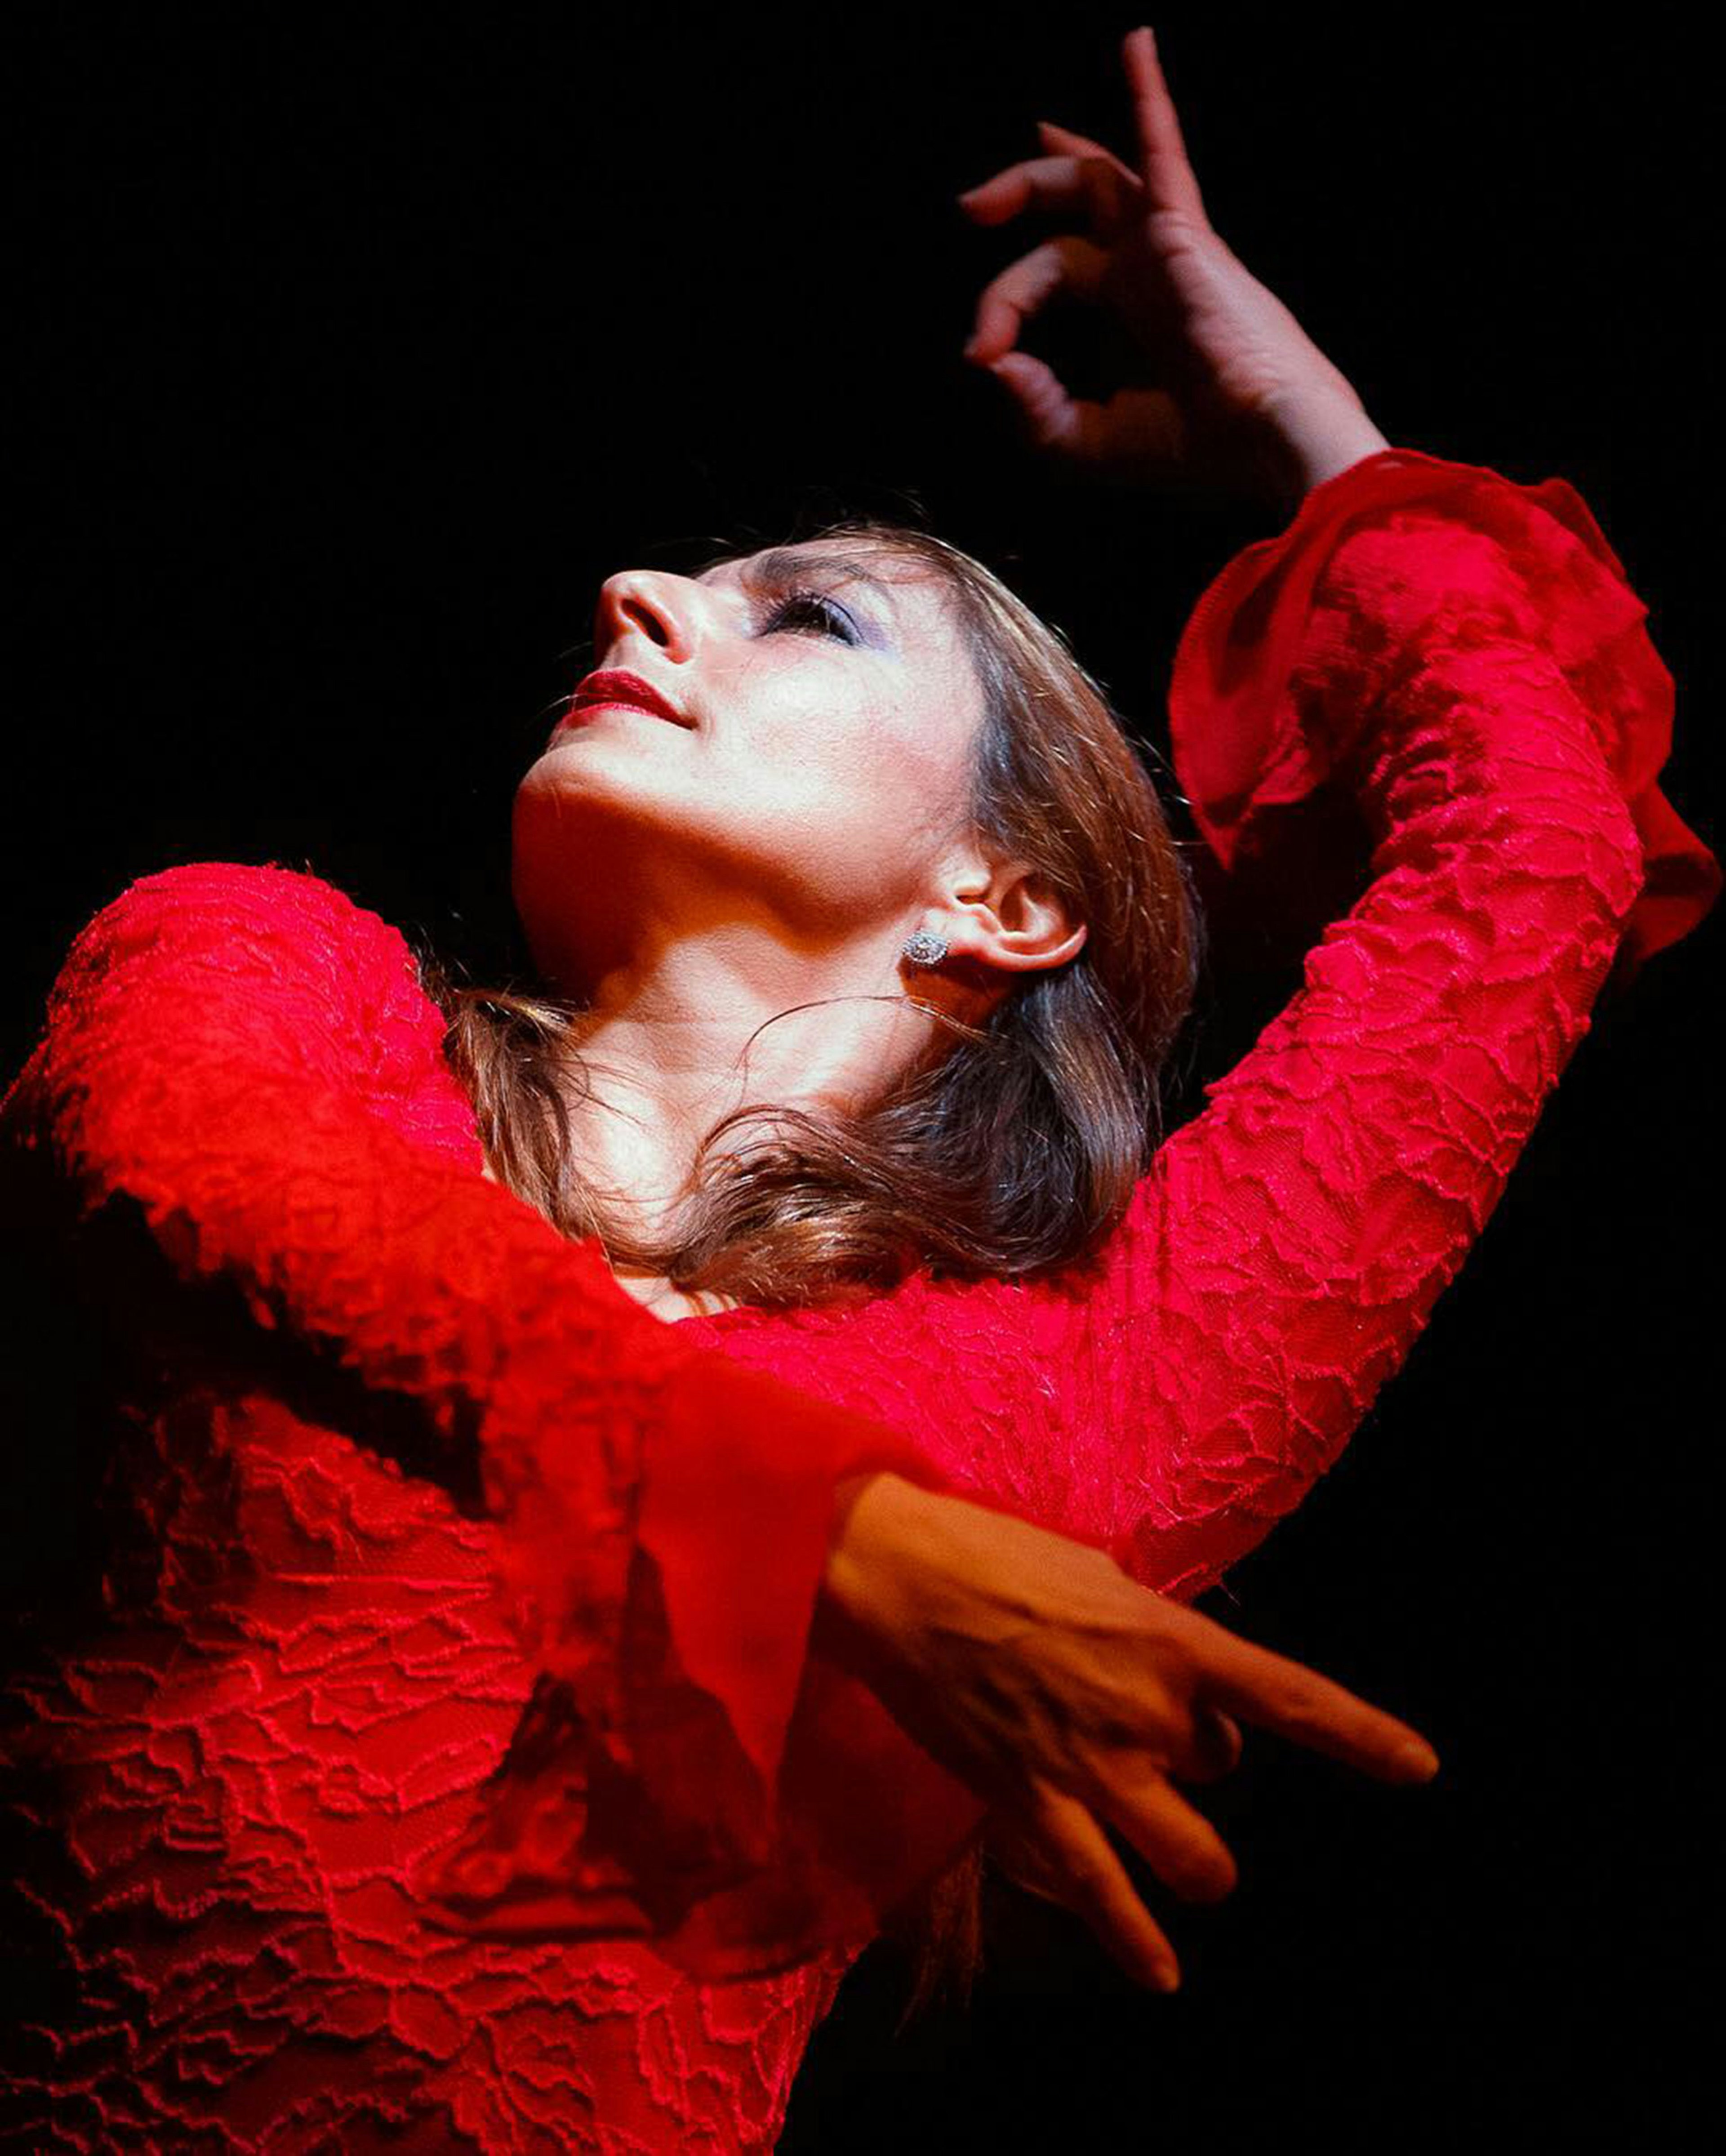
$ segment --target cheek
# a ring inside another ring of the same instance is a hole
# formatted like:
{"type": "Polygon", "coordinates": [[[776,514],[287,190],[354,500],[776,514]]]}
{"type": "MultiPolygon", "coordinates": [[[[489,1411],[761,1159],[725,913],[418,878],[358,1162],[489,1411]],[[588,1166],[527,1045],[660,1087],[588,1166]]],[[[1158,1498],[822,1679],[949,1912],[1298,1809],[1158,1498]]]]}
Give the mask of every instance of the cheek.
{"type": "Polygon", "coordinates": [[[922,854],[931,834],[949,820],[956,775],[950,759],[937,744],[889,722],[822,742],[802,767],[806,782],[822,800],[823,820],[867,836],[886,859],[902,860],[922,854]]]}
{"type": "Polygon", "coordinates": [[[763,762],[740,777],[738,790],[721,814],[725,828],[737,837],[750,862],[750,873],[787,876],[807,901],[840,909],[848,918],[902,907],[923,880],[932,850],[931,782],[922,753],[908,753],[903,742],[891,737],[806,729],[803,737],[771,763],[763,762]]]}
{"type": "Polygon", "coordinates": [[[812,723],[805,712],[784,749],[788,762],[802,768],[811,780],[836,792],[861,811],[867,808],[898,825],[906,819],[919,825],[947,810],[962,781],[965,746],[949,714],[867,705],[828,714],[812,723]]]}

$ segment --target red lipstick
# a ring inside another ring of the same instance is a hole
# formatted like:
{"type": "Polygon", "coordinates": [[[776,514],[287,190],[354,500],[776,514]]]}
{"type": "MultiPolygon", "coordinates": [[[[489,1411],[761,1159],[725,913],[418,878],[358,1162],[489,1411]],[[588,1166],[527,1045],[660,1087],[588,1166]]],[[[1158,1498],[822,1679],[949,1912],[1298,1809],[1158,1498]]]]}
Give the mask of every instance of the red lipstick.
{"type": "Polygon", "coordinates": [[[585,710],[607,705],[622,705],[658,716],[687,727],[692,723],[638,675],[623,670],[607,669],[591,674],[577,685],[559,724],[565,723],[579,716],[585,710]]]}

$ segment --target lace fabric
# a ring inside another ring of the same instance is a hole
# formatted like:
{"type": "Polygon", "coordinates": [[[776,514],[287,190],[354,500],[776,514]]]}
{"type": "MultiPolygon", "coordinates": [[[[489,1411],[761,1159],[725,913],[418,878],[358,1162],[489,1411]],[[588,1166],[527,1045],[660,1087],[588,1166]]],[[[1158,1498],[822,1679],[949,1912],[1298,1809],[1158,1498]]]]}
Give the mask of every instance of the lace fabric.
{"type": "Polygon", "coordinates": [[[402,936],[321,880],[275,867],[203,862],[134,883],[79,933],[52,992],[43,1040],[0,1106],[13,1232],[55,1250],[125,1350],[99,1404],[112,1457],[89,1507],[107,1552],[99,1606],[10,1667],[0,1764],[33,1856],[13,1887],[75,1981],[76,2012],[16,2034],[3,2076],[8,2123],[41,2148],[626,2149],[771,2147],[807,2040],[880,1917],[953,1858],[981,1807],[807,1641],[837,1481],[879,1466],[1108,1548],[1144,1584],[1189,1599],[1256,1543],[1338,1455],[1480,1233],[1607,976],[1688,933],[1718,892],[1719,868],[1660,793],[1672,694],[1622,569],[1575,492],[1393,449],[1315,489],[1288,531],[1235,557],[1201,598],[1180,647],[1170,696],[1175,770],[1220,860],[1292,845],[1291,805],[1333,783],[1355,799],[1373,849],[1365,895],[1310,952],[1302,990],[1160,1154],[1103,1250],[1057,1283],[936,1283],[920,1273],[868,1303],[778,1313],[740,1309],[665,1326],[482,1170],[479,1138],[402,936]]]}

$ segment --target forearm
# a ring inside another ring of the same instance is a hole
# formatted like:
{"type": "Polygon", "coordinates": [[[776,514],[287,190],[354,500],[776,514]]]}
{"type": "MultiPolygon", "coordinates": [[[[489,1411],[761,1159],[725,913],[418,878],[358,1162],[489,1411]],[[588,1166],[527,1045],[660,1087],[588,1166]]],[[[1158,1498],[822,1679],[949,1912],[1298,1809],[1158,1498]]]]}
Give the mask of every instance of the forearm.
{"type": "Polygon", "coordinates": [[[1556,485],[1523,490],[1483,470],[1395,450],[1336,475],[1289,536],[1245,550],[1201,597],[1177,656],[1170,696],[1175,768],[1206,843],[1225,867],[1246,860],[1303,904],[1314,840],[1339,834],[1299,807],[1329,779],[1350,785],[1373,848],[1369,889],[1309,953],[1300,992],[1236,1070],[1206,1088],[1210,1106],[1164,1145],[1114,1239],[1096,1286],[1097,1394],[1120,1435],[1118,1560],[1146,1585],[1194,1593],[1258,1540],[1339,1453],[1479,1234],[1636,915],[1657,766],[1671,684],[1639,624],[1642,608],[1580,506],[1556,485]]]}
{"type": "MultiPolygon", "coordinates": [[[[834,1485],[897,1467],[904,1478],[945,1479],[900,1433],[686,1340],[620,1294],[594,1248],[571,1242],[479,1171],[471,1132],[457,1157],[388,1114],[392,1098],[436,1118],[447,1091],[419,1085],[421,1050],[437,1069],[438,1019],[426,1005],[411,1051],[395,1011],[411,955],[394,931],[315,879],[279,870],[200,863],[141,880],[81,932],[54,988],[44,1040],[0,1106],[0,1158],[31,1170],[31,1198],[118,1332],[201,1365],[219,1320],[221,1354],[330,1414],[330,1427],[438,1481],[485,1520],[500,1605],[539,1679],[556,1683],[568,1740],[530,1795],[518,1774],[486,1784],[470,1826],[417,1885],[457,1926],[506,1935],[546,1918],[582,1937],[632,1907],[657,1921],[761,1875],[761,1922],[773,1934],[776,1787],[831,1531],[834,1485]],[[611,1804],[598,1825],[580,1810],[581,1775],[602,1758],[611,1804]],[[584,1870],[556,1871],[579,1840],[584,1870]]],[[[843,1906],[792,1910],[781,1944],[839,1935],[843,1906]]],[[[875,1732],[908,1790],[916,1779],[892,1732],[875,1732]]]]}

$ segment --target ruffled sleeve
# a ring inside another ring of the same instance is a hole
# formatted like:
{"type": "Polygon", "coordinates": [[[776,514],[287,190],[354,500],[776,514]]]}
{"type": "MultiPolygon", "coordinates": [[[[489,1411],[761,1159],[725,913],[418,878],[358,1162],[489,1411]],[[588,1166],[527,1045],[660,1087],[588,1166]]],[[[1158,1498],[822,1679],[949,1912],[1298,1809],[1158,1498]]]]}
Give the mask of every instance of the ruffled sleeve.
{"type": "Polygon", "coordinates": [[[1722,886],[1716,855],[1679,817],[1657,782],[1671,752],[1676,685],[1645,629],[1647,608],[1582,497],[1561,477],[1525,485],[1488,469],[1393,448],[1364,459],[1310,491],[1287,531],[1244,548],[1220,572],[1196,603],[1178,647],[1169,698],[1175,766],[1204,839],[1225,870],[1242,854],[1275,846],[1278,810],[1300,803],[1331,775],[1371,722],[1373,710],[1365,697],[1348,713],[1332,697],[1317,724],[1314,690],[1325,688],[1336,652],[1318,605],[1319,582],[1352,530],[1409,507],[1462,521],[1498,541],[1521,586],[1535,635],[1590,717],[1595,737],[1634,823],[1642,858],[1642,884],[1625,926],[1619,978],[1626,983],[1649,957],[1688,934],[1711,909],[1722,886]]]}
{"type": "Polygon", "coordinates": [[[44,1037],[0,1106],[8,1189],[90,1266],[106,1307],[142,1313],[195,1359],[202,1326],[237,1308],[262,1371],[287,1357],[342,1376],[349,1435],[445,1483],[462,1507],[495,1523],[496,1566],[535,1686],[507,1755],[448,1845],[428,1851],[411,1886],[433,1922],[505,1938],[643,1938],[695,1975],[716,1979],[786,1966],[829,1944],[866,1943],[884,1912],[948,1861],[981,1810],[853,1683],[827,1667],[804,1698],[809,1633],[841,1481],[877,1468],[943,1490],[950,1479],[898,1432],[735,1363],[643,1312],[612,1280],[596,1244],[573,1244],[484,1174],[470,1112],[440,1056],[443,1026],[400,934],[320,879],[279,868],[204,862],[143,878],[102,910],[77,937],[51,993],[44,1037]]]}
{"type": "Polygon", "coordinates": [[[1670,749],[1674,683],[1647,634],[1646,608],[1583,502],[1561,480],[1525,487],[1484,470],[1395,449],[1367,458],[1314,490],[1287,531],[1236,556],[1201,596],[1179,644],[1169,694],[1175,767],[1206,844],[1273,904],[1304,916],[1316,890],[1334,891],[1341,818],[1313,813],[1321,798],[1342,804],[1371,851],[1356,903],[1329,921],[1306,957],[1300,988],[1235,1068],[1206,1087],[1206,1106],[1162,1145],[1085,1280],[1093,1456],[1117,1496],[1112,1552],[1144,1584],[1188,1598],[1216,1584],[1339,1456],[1478,1240],[1616,965],[1621,978],[1696,927],[1720,891],[1721,869],[1657,784],[1670,749]]]}

